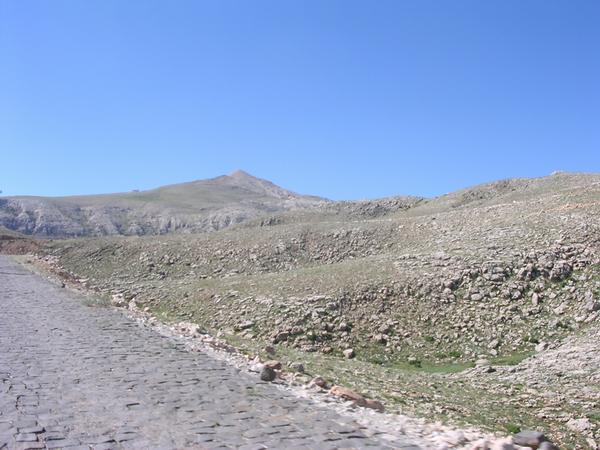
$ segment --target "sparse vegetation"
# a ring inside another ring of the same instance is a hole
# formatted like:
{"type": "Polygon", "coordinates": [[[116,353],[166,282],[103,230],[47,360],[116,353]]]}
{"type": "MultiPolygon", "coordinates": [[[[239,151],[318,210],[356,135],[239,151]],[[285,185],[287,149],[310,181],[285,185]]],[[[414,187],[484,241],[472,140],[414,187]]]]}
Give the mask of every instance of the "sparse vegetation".
{"type": "Polygon", "coordinates": [[[533,355],[533,352],[519,352],[512,354],[504,355],[493,359],[492,362],[494,365],[505,366],[513,366],[518,364],[527,358],[533,355]]]}
{"type": "Polygon", "coordinates": [[[598,331],[598,311],[594,309],[598,291],[600,184],[599,176],[563,174],[537,180],[518,180],[482,186],[433,199],[381,209],[364,202],[325,205],[321,210],[296,211],[253,221],[210,234],[151,237],[116,237],[54,242],[47,247],[50,255],[71,277],[84,278],[90,287],[106,294],[118,293],[165,322],[191,321],[256,356],[265,345],[274,345],[281,362],[303,361],[308,374],[317,374],[384,400],[389,408],[424,417],[506,431],[517,428],[545,430],[558,443],[583,442],[566,427],[564,417],[580,417],[583,410],[598,407],[600,391],[586,382],[586,393],[581,393],[580,383],[597,373],[597,366],[574,357],[561,363],[578,369],[558,371],[535,347],[554,349],[569,345],[574,356],[590,348],[598,331]],[[356,351],[355,359],[344,359],[341,352],[349,347],[356,351]],[[568,394],[569,402],[556,400],[568,394]]]}
{"type": "Polygon", "coordinates": [[[505,429],[510,433],[515,434],[521,431],[521,429],[518,425],[512,424],[511,425],[510,423],[505,425],[505,429]]]}

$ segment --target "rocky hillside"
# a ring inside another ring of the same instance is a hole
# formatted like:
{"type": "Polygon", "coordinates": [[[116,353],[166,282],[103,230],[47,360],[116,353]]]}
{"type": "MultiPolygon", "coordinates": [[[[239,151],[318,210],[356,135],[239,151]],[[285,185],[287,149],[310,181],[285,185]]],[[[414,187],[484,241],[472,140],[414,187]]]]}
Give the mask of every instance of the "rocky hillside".
{"type": "Polygon", "coordinates": [[[0,225],[22,233],[40,236],[61,237],[116,235],[154,235],[172,232],[201,232],[218,230],[251,218],[287,211],[311,208],[327,203],[325,199],[299,195],[241,171],[237,171],[227,176],[168,186],[146,191],[104,195],[65,197],[0,197],[0,225]]]}
{"type": "Polygon", "coordinates": [[[148,311],[165,321],[194,323],[258,353],[266,345],[274,346],[280,358],[303,359],[310,370],[386,400],[388,406],[413,414],[507,430],[525,427],[542,428],[560,442],[581,449],[600,434],[600,358],[594,348],[600,324],[600,175],[562,173],[539,179],[509,180],[482,185],[429,200],[408,198],[329,204],[314,209],[276,214],[214,233],[182,236],[107,238],[54,242],[49,248],[50,258],[68,278],[74,279],[121,304],[148,311]]]}
{"type": "Polygon", "coordinates": [[[0,254],[29,254],[37,252],[41,245],[35,240],[0,226],[0,254]]]}

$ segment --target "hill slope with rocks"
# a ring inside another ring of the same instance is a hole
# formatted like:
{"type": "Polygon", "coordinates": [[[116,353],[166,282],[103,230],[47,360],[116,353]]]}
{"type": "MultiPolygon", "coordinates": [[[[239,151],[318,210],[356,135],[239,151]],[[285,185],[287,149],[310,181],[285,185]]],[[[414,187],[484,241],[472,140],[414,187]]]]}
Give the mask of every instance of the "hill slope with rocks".
{"type": "Polygon", "coordinates": [[[40,246],[38,242],[31,238],[0,226],[0,254],[29,254],[34,253],[39,250],[40,246]]]}
{"type": "Polygon", "coordinates": [[[369,202],[328,203],[312,210],[286,212],[251,221],[214,233],[152,237],[112,237],[54,242],[47,247],[48,257],[58,271],[117,303],[144,311],[172,324],[192,322],[257,356],[267,357],[263,349],[273,347],[278,359],[292,363],[301,360],[308,373],[317,374],[382,399],[389,409],[454,423],[467,423],[494,430],[541,429],[567,448],[585,448],[600,437],[600,352],[595,351],[600,323],[600,175],[559,173],[545,178],[508,180],[478,186],[429,200],[402,197],[369,202]]]}
{"type": "Polygon", "coordinates": [[[232,174],[211,179],[166,186],[147,191],[87,196],[59,197],[0,197],[0,225],[25,234],[47,237],[63,237],[117,235],[154,235],[172,232],[199,232],[214,231],[260,216],[293,210],[312,208],[328,202],[324,199],[297,194],[279,187],[268,181],[254,177],[242,171],[237,171],[232,174]]]}

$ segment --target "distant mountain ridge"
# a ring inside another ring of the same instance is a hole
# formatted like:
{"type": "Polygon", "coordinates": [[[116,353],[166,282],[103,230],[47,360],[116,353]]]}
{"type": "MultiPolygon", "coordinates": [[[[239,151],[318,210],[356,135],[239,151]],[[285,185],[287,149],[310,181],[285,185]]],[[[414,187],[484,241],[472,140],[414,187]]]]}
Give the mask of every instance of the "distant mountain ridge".
{"type": "Polygon", "coordinates": [[[581,189],[600,183],[600,174],[558,172],[546,177],[506,179],[474,186],[429,199],[415,196],[398,196],[379,199],[354,201],[333,201],[317,196],[301,195],[239,170],[228,175],[165,186],[149,190],[124,193],[61,197],[16,196],[12,197],[0,197],[0,226],[23,234],[41,237],[67,237],[125,235],[157,235],[171,233],[194,233],[216,231],[242,223],[249,227],[299,222],[343,221],[363,220],[403,213],[408,210],[414,215],[514,202],[572,189],[581,189]]]}
{"type": "Polygon", "coordinates": [[[64,237],[118,235],[153,235],[174,232],[202,232],[218,230],[263,215],[313,208],[329,202],[323,198],[301,195],[239,170],[229,175],[220,176],[215,178],[165,186],[146,191],[85,196],[51,197],[24,196],[0,197],[0,226],[26,234],[44,237],[64,237]]]}

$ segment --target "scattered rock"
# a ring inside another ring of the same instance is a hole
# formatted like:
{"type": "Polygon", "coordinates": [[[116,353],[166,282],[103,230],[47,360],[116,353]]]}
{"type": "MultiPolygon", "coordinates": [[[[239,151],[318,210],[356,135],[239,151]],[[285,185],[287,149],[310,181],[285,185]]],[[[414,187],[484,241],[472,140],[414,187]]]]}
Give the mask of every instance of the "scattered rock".
{"type": "Polygon", "coordinates": [[[475,441],[469,449],[470,450],[489,450],[490,446],[490,443],[485,439],[482,439],[475,441]]]}
{"type": "Polygon", "coordinates": [[[452,431],[450,432],[445,434],[444,439],[444,441],[454,447],[460,446],[466,442],[466,439],[464,433],[460,431],[452,431]]]}
{"type": "Polygon", "coordinates": [[[572,267],[565,261],[557,261],[550,272],[550,279],[553,281],[559,281],[569,276],[572,271],[572,267]]]}
{"type": "Polygon", "coordinates": [[[543,441],[538,448],[538,450],[559,450],[558,446],[549,441],[543,441]]]}
{"type": "Polygon", "coordinates": [[[500,343],[498,339],[495,339],[489,343],[488,346],[489,349],[497,349],[500,345],[500,343]]]}
{"type": "Polygon", "coordinates": [[[125,306],[127,302],[126,301],[123,294],[121,293],[117,293],[119,294],[113,294],[111,298],[111,304],[116,307],[121,307],[125,306]]]}
{"type": "MultiPolygon", "coordinates": [[[[471,450],[515,450],[515,446],[511,438],[504,438],[490,441],[485,439],[479,440],[473,443],[471,447],[468,448],[471,450]]],[[[453,443],[453,447],[457,447],[460,445],[454,445],[453,443]]],[[[525,449],[521,447],[518,448],[525,450],[525,449]]],[[[531,449],[528,446],[527,448],[529,450],[531,449]]]]}
{"type": "Polygon", "coordinates": [[[287,341],[290,335],[288,332],[280,332],[278,333],[277,333],[273,341],[275,344],[287,341]]]}
{"type": "Polygon", "coordinates": [[[351,326],[346,322],[341,322],[338,327],[338,331],[344,332],[348,332],[351,331],[351,326]]]}
{"type": "MultiPolygon", "coordinates": [[[[558,444],[574,434],[567,426],[568,419],[596,406],[598,395],[597,370],[599,358],[592,332],[600,318],[598,266],[600,262],[599,216],[600,175],[592,182],[578,181],[575,188],[534,190],[522,197],[519,191],[537,185],[538,181],[529,179],[524,185],[477,189],[464,196],[460,193],[431,201],[438,220],[430,221],[428,199],[421,214],[391,215],[380,221],[347,220],[343,207],[335,203],[335,219],[313,227],[313,219],[300,225],[283,215],[277,227],[255,231],[251,222],[224,235],[158,237],[144,240],[106,240],[100,249],[95,241],[75,245],[53,244],[55,254],[70,281],[85,278],[104,295],[122,292],[127,299],[134,297],[152,313],[160,305],[188,320],[189,305],[206,319],[206,326],[228,334],[247,319],[258,324],[243,332],[243,337],[258,342],[282,342],[278,349],[340,354],[350,348],[366,360],[374,350],[373,361],[403,363],[409,354],[426,364],[466,363],[498,355],[509,358],[523,355],[537,347],[538,353],[514,366],[503,366],[499,359],[495,375],[482,375],[491,369],[489,361],[430,384],[425,375],[413,388],[383,372],[374,371],[373,385],[381,374],[380,390],[410,396],[411,405],[426,417],[443,416],[460,421],[474,416],[455,405],[460,389],[447,396],[442,393],[453,381],[491,394],[481,396],[480,410],[499,421],[505,410],[494,410],[495,401],[505,401],[519,414],[546,422],[558,444]],[[237,277],[249,285],[236,295],[230,293],[233,286],[240,286],[237,277]],[[341,267],[363,267],[365,271],[337,272],[341,267]],[[285,290],[272,291],[273,283],[288,283],[285,290]],[[209,278],[211,283],[193,288],[199,278],[209,278]],[[105,267],[119,267],[113,275],[105,267]],[[496,202],[495,195],[510,194],[496,202]],[[320,268],[307,274],[305,267],[320,268]],[[339,275],[340,283],[329,283],[339,275]],[[376,268],[365,263],[378,261],[376,268]]],[[[585,448],[585,435],[575,438],[585,448]]]]}
{"type": "Polygon", "coordinates": [[[493,441],[489,447],[490,450],[515,450],[515,447],[512,440],[513,439],[507,438],[503,439],[500,439],[493,441]]]}
{"type": "Polygon", "coordinates": [[[255,323],[254,321],[250,320],[246,320],[236,325],[234,328],[235,331],[242,331],[254,327],[255,323]]]}
{"type": "Polygon", "coordinates": [[[387,336],[383,334],[377,334],[373,336],[373,341],[379,344],[386,344],[388,341],[388,336],[387,336]]]}
{"type": "Polygon", "coordinates": [[[260,373],[260,379],[263,381],[271,382],[272,381],[276,378],[276,371],[269,367],[264,366],[260,373]]]}
{"type": "Polygon", "coordinates": [[[541,352],[547,349],[548,348],[548,344],[545,342],[539,342],[535,347],[535,351],[537,352],[541,352]]]}
{"type": "Polygon", "coordinates": [[[185,334],[192,336],[194,336],[199,334],[203,334],[203,333],[199,325],[194,323],[188,322],[179,322],[176,327],[177,329],[185,334]]]}
{"type": "Polygon", "coordinates": [[[270,345],[266,345],[263,350],[268,354],[271,355],[275,355],[276,353],[276,348],[270,345]]]}
{"type": "Polygon", "coordinates": [[[317,376],[311,380],[309,384],[317,386],[321,388],[327,388],[328,384],[324,378],[317,376]]]}
{"type": "Polygon", "coordinates": [[[528,430],[524,430],[514,435],[513,440],[514,444],[521,446],[534,448],[534,450],[538,448],[543,442],[547,440],[544,434],[540,432],[528,430]]]}
{"type": "Polygon", "coordinates": [[[587,418],[581,418],[577,419],[573,418],[567,422],[567,427],[572,430],[579,433],[583,433],[590,430],[592,426],[591,421],[587,418]]]}
{"type": "Polygon", "coordinates": [[[379,401],[370,399],[366,399],[364,407],[372,409],[382,413],[386,410],[385,409],[384,404],[379,401]]]}
{"type": "Polygon", "coordinates": [[[347,349],[343,351],[343,355],[348,359],[354,358],[356,355],[354,349],[350,348],[347,349]]]}
{"type": "Polygon", "coordinates": [[[303,373],[305,372],[305,368],[303,364],[299,362],[294,362],[290,363],[290,368],[295,372],[299,373],[303,373]]]}
{"type": "Polygon", "coordinates": [[[364,407],[366,404],[366,399],[361,395],[348,388],[338,385],[334,385],[329,392],[333,395],[341,398],[345,400],[350,401],[359,406],[364,407]]]}
{"type": "Polygon", "coordinates": [[[600,311],[600,302],[596,301],[589,301],[586,306],[586,310],[589,312],[593,312],[600,311]]]}
{"type": "Polygon", "coordinates": [[[264,364],[265,367],[275,370],[281,370],[282,366],[281,362],[276,360],[269,360],[271,361],[266,361],[264,364]]]}

